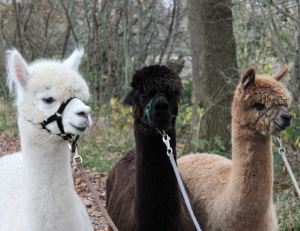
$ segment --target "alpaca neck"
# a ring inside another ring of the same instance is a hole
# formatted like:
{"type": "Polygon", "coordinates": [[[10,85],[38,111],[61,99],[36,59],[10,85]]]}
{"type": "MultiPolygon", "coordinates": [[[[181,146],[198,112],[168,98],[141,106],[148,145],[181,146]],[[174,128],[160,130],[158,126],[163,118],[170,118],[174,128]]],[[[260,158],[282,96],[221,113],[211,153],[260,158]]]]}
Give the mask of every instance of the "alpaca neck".
{"type": "MultiPolygon", "coordinates": [[[[139,128],[138,122],[135,122],[136,159],[136,184],[134,204],[135,217],[137,218],[137,224],[139,224],[140,228],[145,227],[150,230],[155,230],[155,227],[163,228],[174,224],[174,219],[176,220],[180,215],[180,194],[176,177],[169,158],[166,152],[166,146],[162,140],[162,136],[155,132],[146,132],[139,128]],[[152,223],[154,225],[152,229],[149,227],[152,223]],[[157,224],[158,221],[161,224],[157,224]]],[[[176,159],[176,139],[175,128],[173,127],[168,133],[171,139],[170,144],[173,150],[176,159]]],[[[169,228],[165,230],[170,230],[169,228]]]]}
{"type": "Polygon", "coordinates": [[[46,131],[38,128],[34,125],[27,122],[19,118],[19,123],[21,138],[21,142],[24,167],[23,175],[22,210],[26,216],[23,223],[28,223],[32,228],[40,224],[39,220],[43,220],[44,224],[51,225],[54,220],[56,225],[60,224],[60,219],[66,219],[62,223],[69,227],[68,218],[73,220],[76,215],[75,202],[75,194],[70,164],[70,152],[67,144],[59,137],[55,135],[51,135],[46,131]]]}
{"type": "Polygon", "coordinates": [[[246,214],[249,216],[256,216],[263,219],[263,216],[269,208],[272,198],[273,176],[273,162],[272,149],[271,136],[265,136],[253,129],[250,129],[237,123],[233,119],[232,123],[233,129],[232,128],[233,146],[232,154],[233,164],[232,178],[231,180],[230,187],[231,195],[229,196],[235,205],[231,208],[241,215],[246,214]]]}

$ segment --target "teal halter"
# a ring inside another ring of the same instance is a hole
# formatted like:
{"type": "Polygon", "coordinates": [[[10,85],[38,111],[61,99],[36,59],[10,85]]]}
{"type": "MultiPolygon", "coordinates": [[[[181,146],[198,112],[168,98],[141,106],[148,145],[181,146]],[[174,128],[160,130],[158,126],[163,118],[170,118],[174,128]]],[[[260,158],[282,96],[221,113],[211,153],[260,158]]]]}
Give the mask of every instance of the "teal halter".
{"type": "MultiPolygon", "coordinates": [[[[152,124],[153,128],[154,126],[150,118],[150,114],[151,106],[154,100],[157,96],[163,96],[167,97],[162,93],[158,93],[160,94],[156,94],[149,102],[146,107],[145,111],[144,111],[142,116],[140,120],[142,121],[140,122],[147,123],[146,121],[148,118],[148,121],[152,124]]],[[[171,117],[169,126],[165,129],[163,129],[163,131],[167,131],[171,126],[171,121],[174,116],[172,114],[172,117],[171,117]]],[[[158,130],[157,127],[156,129],[158,130]]]]}

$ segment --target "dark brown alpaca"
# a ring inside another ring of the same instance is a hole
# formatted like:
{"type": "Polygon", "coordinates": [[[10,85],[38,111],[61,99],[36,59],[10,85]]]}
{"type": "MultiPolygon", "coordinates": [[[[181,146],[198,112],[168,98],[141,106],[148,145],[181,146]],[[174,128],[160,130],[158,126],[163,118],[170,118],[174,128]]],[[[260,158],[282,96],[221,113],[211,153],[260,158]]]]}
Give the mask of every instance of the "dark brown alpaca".
{"type": "Polygon", "coordinates": [[[166,147],[162,140],[162,137],[155,128],[162,130],[167,128],[170,124],[171,119],[171,126],[166,133],[171,137],[170,144],[175,154],[176,152],[176,143],[175,120],[172,116],[177,116],[180,91],[182,87],[179,77],[170,69],[164,66],[155,65],[147,67],[137,71],[133,77],[131,84],[133,88],[125,98],[124,103],[129,104],[133,106],[134,130],[136,147],[132,149],[114,165],[107,179],[107,211],[120,231],[156,231],[160,230],[165,231],[185,231],[196,230],[187,209],[183,199],[172,167],[169,159],[166,153],[166,147]],[[158,93],[162,93],[166,96],[161,95],[154,98],[150,112],[150,116],[152,123],[147,120],[146,124],[141,122],[142,114],[150,100],[158,93]]]}

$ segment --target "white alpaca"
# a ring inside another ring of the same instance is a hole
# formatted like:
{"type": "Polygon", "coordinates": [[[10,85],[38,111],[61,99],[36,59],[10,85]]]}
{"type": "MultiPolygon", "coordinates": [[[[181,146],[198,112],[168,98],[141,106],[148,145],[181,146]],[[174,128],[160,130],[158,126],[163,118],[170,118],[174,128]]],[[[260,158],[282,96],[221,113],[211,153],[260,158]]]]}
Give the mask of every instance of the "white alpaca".
{"type": "Polygon", "coordinates": [[[63,112],[62,121],[65,133],[81,135],[87,127],[91,126],[90,107],[86,106],[81,100],[86,101],[89,97],[89,91],[86,83],[77,70],[84,50],[75,50],[71,56],[63,62],[52,60],[39,60],[28,65],[16,49],[8,51],[8,82],[11,90],[14,82],[17,95],[17,105],[19,114],[18,123],[20,132],[22,153],[8,155],[0,158],[0,231],[77,231],[93,230],[92,226],[85,208],[75,191],[72,178],[70,162],[70,151],[67,143],[57,134],[61,133],[55,121],[45,126],[49,131],[43,129],[41,123],[55,113],[63,102],[75,96],[67,105],[63,112]]]}

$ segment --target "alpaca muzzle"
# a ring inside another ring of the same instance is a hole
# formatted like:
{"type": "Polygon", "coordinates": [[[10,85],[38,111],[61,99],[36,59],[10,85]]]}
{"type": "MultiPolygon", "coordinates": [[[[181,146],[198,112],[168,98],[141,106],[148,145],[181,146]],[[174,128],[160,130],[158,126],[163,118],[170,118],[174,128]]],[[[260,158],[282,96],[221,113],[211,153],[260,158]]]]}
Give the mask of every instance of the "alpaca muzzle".
{"type": "Polygon", "coordinates": [[[76,97],[71,97],[73,98],[69,98],[66,102],[62,103],[57,111],[51,116],[47,119],[42,122],[41,124],[43,129],[47,130],[48,132],[53,133],[48,129],[46,127],[47,125],[55,121],[56,121],[59,129],[61,133],[56,135],[58,135],[61,136],[65,141],[71,145],[70,149],[71,149],[73,153],[76,153],[77,145],[77,143],[76,143],[80,136],[78,135],[70,134],[66,134],[64,130],[62,122],[63,112],[66,107],[71,100],[75,98],[76,97]]]}
{"type": "MultiPolygon", "coordinates": [[[[166,97],[163,93],[159,93],[155,95],[153,96],[155,97],[151,98],[151,99],[147,105],[145,111],[144,111],[142,116],[140,120],[142,121],[140,122],[147,123],[147,119],[154,128],[155,126],[151,120],[150,115],[150,111],[152,107],[151,107],[153,102],[155,98],[159,96],[163,96],[166,97]]],[[[169,120],[170,122],[168,126],[167,127],[163,129],[163,131],[167,131],[171,126],[171,122],[174,117],[174,116],[173,114],[169,120]]],[[[158,130],[158,128],[155,129],[158,130]]]]}
{"type": "Polygon", "coordinates": [[[257,123],[261,121],[264,123],[268,131],[270,131],[270,124],[271,120],[270,119],[270,115],[273,113],[277,106],[272,106],[274,107],[269,108],[265,114],[264,114],[260,117],[259,118],[257,122],[257,123]]]}

